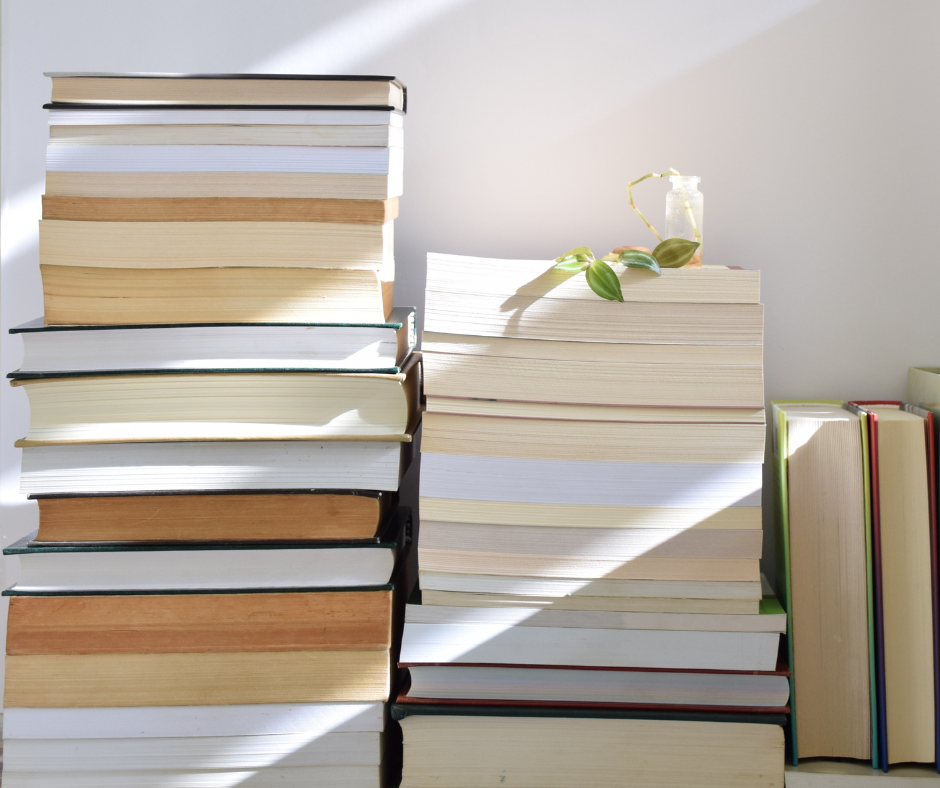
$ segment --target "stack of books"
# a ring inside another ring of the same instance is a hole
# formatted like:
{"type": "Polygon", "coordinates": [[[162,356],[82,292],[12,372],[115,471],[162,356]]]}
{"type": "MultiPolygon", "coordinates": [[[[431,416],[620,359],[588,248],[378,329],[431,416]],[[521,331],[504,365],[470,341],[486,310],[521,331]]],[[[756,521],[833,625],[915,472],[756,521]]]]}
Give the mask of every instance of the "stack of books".
{"type": "Polygon", "coordinates": [[[54,75],[48,174],[40,247],[46,318],[14,330],[24,338],[24,366],[10,377],[30,398],[30,427],[24,439],[21,488],[39,503],[39,531],[4,551],[20,557],[20,578],[11,591],[5,687],[5,786],[218,786],[251,783],[291,786],[381,786],[390,765],[383,753],[407,581],[404,571],[411,515],[396,497],[419,419],[422,363],[414,351],[414,309],[391,309],[393,270],[391,223],[401,185],[401,85],[389,78],[301,78],[54,75]]]}
{"type": "Polygon", "coordinates": [[[408,605],[400,664],[409,669],[411,684],[393,707],[404,735],[403,788],[448,784],[498,785],[501,779],[528,785],[709,785],[782,785],[785,716],[789,694],[787,667],[777,656],[787,617],[760,577],[761,493],[765,427],[762,376],[762,316],[758,272],[716,267],[651,272],[619,269],[625,304],[598,300],[582,277],[558,270],[548,261],[492,260],[432,254],[429,258],[424,349],[427,400],[421,469],[420,604],[408,605]]]}
{"type": "Polygon", "coordinates": [[[895,764],[928,764],[939,771],[940,717],[940,606],[937,601],[938,577],[936,424],[940,399],[940,376],[935,369],[912,368],[909,374],[908,405],[897,401],[831,401],[793,400],[773,402],[778,579],[791,622],[788,641],[793,695],[791,750],[794,784],[814,786],[814,766],[799,763],[809,757],[862,760],[886,772],[895,764]]]}

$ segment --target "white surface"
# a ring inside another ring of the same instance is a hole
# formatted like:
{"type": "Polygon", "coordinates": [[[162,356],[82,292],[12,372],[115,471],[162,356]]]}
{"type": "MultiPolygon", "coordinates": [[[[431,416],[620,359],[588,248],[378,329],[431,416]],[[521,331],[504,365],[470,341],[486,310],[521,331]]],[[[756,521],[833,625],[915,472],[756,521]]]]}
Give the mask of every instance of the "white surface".
{"type": "Polygon", "coordinates": [[[402,161],[400,149],[363,147],[184,145],[116,145],[100,146],[53,144],[47,148],[46,171],[63,172],[184,172],[275,172],[387,174],[391,171],[400,171],[402,161]]]}
{"type": "Polygon", "coordinates": [[[401,663],[491,663],[568,666],[668,668],[694,670],[768,671],[775,670],[780,635],[772,633],[685,632],[640,630],[579,629],[575,638],[570,630],[506,625],[458,625],[405,623],[400,659],[401,663]]]}
{"type": "Polygon", "coordinates": [[[295,734],[302,733],[314,737],[333,732],[359,732],[380,731],[384,730],[384,703],[262,704],[217,706],[98,708],[7,708],[4,712],[3,739],[58,739],[203,737],[295,734]]]}
{"type": "Polygon", "coordinates": [[[743,615],[651,613],[594,611],[578,611],[530,608],[489,608],[457,607],[408,604],[406,608],[406,621],[410,623],[437,624],[479,624],[501,626],[548,627],[561,628],[633,629],[691,631],[786,632],[786,614],[743,615]]]}
{"type": "MultiPolygon", "coordinates": [[[[649,244],[653,239],[627,206],[625,182],[669,167],[701,176],[707,209],[706,261],[761,268],[765,317],[766,397],[902,398],[907,366],[938,363],[940,269],[930,251],[935,225],[936,144],[940,115],[935,89],[940,73],[934,38],[940,22],[940,5],[932,0],[763,0],[593,0],[589,2],[504,0],[172,0],[133,4],[114,0],[4,0],[2,59],[2,334],[0,353],[3,374],[18,367],[22,344],[4,330],[37,316],[42,308],[36,244],[47,132],[45,110],[52,88],[44,70],[359,72],[397,75],[409,87],[407,183],[397,227],[397,303],[421,305],[426,252],[544,260],[583,243],[601,254],[621,244],[649,244]]],[[[17,492],[19,453],[11,444],[26,432],[27,407],[24,393],[4,387],[0,396],[0,493],[4,540],[8,543],[37,527],[36,507],[17,492]]],[[[661,230],[668,183],[662,180],[637,187],[638,204],[661,230]]],[[[772,571],[772,539],[767,538],[766,568],[772,571]]]]}
{"type": "Polygon", "coordinates": [[[414,698],[445,698],[620,703],[781,707],[785,705],[789,697],[789,683],[786,676],[657,671],[615,670],[567,670],[512,667],[417,666],[408,668],[412,680],[408,695],[414,698]]]}
{"type": "Polygon", "coordinates": [[[395,330],[374,327],[240,326],[208,327],[182,327],[32,332],[22,334],[25,352],[23,369],[31,372],[154,369],[386,369],[395,366],[398,350],[395,330]]]}
{"type": "Polygon", "coordinates": [[[176,550],[61,552],[43,552],[20,555],[21,573],[15,588],[21,591],[37,592],[143,590],[346,587],[384,585],[390,581],[396,556],[391,548],[364,547],[197,550],[176,550]]]}
{"type": "Polygon", "coordinates": [[[364,767],[332,767],[273,767],[260,770],[178,772],[168,770],[150,771],[92,772],[22,772],[4,771],[4,788],[233,788],[240,785],[275,785],[279,788],[381,788],[381,770],[374,766],[364,767]]]}
{"type": "Polygon", "coordinates": [[[26,771],[31,772],[138,771],[149,770],[264,769],[268,767],[339,766],[379,766],[381,758],[380,732],[361,732],[357,733],[336,733],[312,737],[304,733],[231,737],[73,739],[15,739],[4,743],[3,754],[4,769],[8,772],[26,771]]]}
{"type": "Polygon", "coordinates": [[[761,466],[747,463],[653,463],[605,462],[507,458],[423,453],[421,469],[421,493],[422,497],[472,500],[622,506],[678,506],[707,507],[717,511],[728,506],[758,506],[761,502],[761,466]]]}
{"type": "Polygon", "coordinates": [[[365,489],[394,491],[398,489],[402,444],[394,442],[348,441],[193,441],[166,443],[88,444],[31,447],[24,450],[20,489],[25,493],[104,492],[261,489],[365,489]]]}

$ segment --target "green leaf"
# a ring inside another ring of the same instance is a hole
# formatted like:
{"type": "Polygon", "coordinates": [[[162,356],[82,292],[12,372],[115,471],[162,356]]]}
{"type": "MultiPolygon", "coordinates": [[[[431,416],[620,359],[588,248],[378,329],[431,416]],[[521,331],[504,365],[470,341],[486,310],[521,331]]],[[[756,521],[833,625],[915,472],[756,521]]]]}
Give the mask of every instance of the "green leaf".
{"type": "Polygon", "coordinates": [[[612,252],[599,259],[605,262],[620,262],[618,254],[612,252]]]}
{"type": "Polygon", "coordinates": [[[553,268],[569,272],[580,272],[589,266],[591,262],[590,260],[576,259],[571,259],[557,263],[553,268]]]}
{"type": "Polygon", "coordinates": [[[624,301],[619,281],[616,275],[607,263],[596,260],[589,265],[585,272],[587,283],[598,296],[608,300],[624,301]]]}
{"type": "Polygon", "coordinates": [[[680,238],[671,238],[662,242],[654,249],[652,253],[662,268],[680,268],[690,261],[699,247],[699,243],[680,238]]]}
{"type": "Polygon", "coordinates": [[[590,248],[585,246],[581,246],[568,251],[561,256],[555,259],[555,262],[561,263],[571,259],[585,258],[589,260],[593,260],[593,254],[590,248]]]}
{"type": "Polygon", "coordinates": [[[651,254],[637,250],[625,250],[619,254],[618,261],[627,267],[647,269],[661,276],[661,271],[660,266],[656,258],[651,254]]]}

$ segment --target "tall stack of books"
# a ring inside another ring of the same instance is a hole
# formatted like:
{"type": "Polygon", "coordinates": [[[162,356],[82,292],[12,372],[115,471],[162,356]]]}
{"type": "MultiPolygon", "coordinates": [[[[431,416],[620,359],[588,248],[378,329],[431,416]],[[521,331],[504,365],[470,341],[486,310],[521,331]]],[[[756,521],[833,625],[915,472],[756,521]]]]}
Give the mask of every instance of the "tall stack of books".
{"type": "Polygon", "coordinates": [[[21,575],[11,592],[5,688],[4,786],[381,786],[387,711],[407,580],[402,574],[411,516],[396,500],[419,414],[421,362],[414,349],[414,309],[391,310],[393,272],[392,225],[401,188],[403,87],[391,78],[54,75],[48,170],[40,248],[46,318],[16,329],[26,344],[23,367],[11,376],[30,398],[31,424],[24,440],[21,489],[39,502],[39,531],[4,552],[20,556],[21,575]]]}
{"type": "Polygon", "coordinates": [[[762,374],[762,317],[758,272],[720,267],[618,273],[626,303],[601,301],[581,277],[555,269],[551,262],[480,259],[433,254],[429,255],[424,348],[427,399],[421,468],[420,603],[407,606],[401,660],[412,682],[393,708],[404,734],[403,788],[439,785],[616,785],[783,786],[784,718],[789,696],[787,669],[777,655],[787,616],[760,578],[762,465],[765,433],[762,374]]]}

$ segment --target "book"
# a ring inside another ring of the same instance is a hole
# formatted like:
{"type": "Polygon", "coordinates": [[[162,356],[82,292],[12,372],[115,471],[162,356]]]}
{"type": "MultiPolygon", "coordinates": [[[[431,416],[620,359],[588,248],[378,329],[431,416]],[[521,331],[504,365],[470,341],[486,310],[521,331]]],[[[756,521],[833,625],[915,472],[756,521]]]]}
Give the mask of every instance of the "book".
{"type": "Polygon", "coordinates": [[[412,354],[401,373],[390,375],[353,373],[222,372],[173,374],[143,373],[84,376],[47,376],[14,380],[12,385],[24,387],[30,403],[30,430],[17,446],[147,441],[212,440],[404,440],[420,408],[420,354],[412,354]]]}
{"type": "Polygon", "coordinates": [[[631,669],[595,669],[543,668],[523,666],[503,667],[452,664],[448,665],[407,665],[410,682],[407,697],[416,702],[431,700],[456,701],[493,701],[526,704],[593,704],[690,709],[705,708],[728,711],[759,710],[780,712],[786,708],[789,695],[788,671],[749,673],[631,669]]]}
{"type": "Polygon", "coordinates": [[[402,181],[403,152],[401,147],[321,146],[299,145],[154,145],[94,145],[49,143],[46,153],[46,172],[109,173],[219,173],[239,172],[312,174],[319,173],[386,175],[393,184],[402,181]]]}
{"type": "Polygon", "coordinates": [[[472,594],[516,595],[521,597],[560,598],[579,596],[583,598],[606,597],[624,597],[684,600],[753,600],[752,613],[756,611],[763,594],[760,580],[748,581],[687,580],[597,579],[528,577],[460,573],[434,572],[421,569],[419,582],[423,593],[431,591],[445,591],[472,594]]]}
{"type": "MultiPolygon", "coordinates": [[[[81,776],[86,772],[106,772],[108,777],[116,780],[121,772],[129,772],[125,777],[132,780],[134,773],[144,771],[255,770],[268,768],[272,763],[289,773],[293,767],[344,767],[381,766],[381,734],[377,732],[329,733],[312,739],[304,734],[233,737],[168,738],[164,739],[122,738],[79,740],[12,740],[4,746],[4,766],[8,776],[22,772],[37,773],[53,779],[63,772],[81,776]]],[[[321,777],[319,770],[313,777],[321,777]]]]}
{"type": "Polygon", "coordinates": [[[236,492],[154,493],[115,495],[53,495],[29,496],[38,503],[40,521],[35,543],[108,542],[223,542],[253,542],[327,540],[377,540],[396,498],[393,493],[353,490],[313,491],[259,491],[241,490],[236,492]]]}
{"type": "MultiPolygon", "coordinates": [[[[465,294],[515,297],[520,306],[532,300],[543,300],[555,311],[564,314],[575,307],[573,302],[595,302],[597,297],[581,276],[555,268],[555,262],[547,260],[506,260],[434,253],[428,253],[428,310],[442,308],[450,300],[455,307],[462,302],[465,294]]],[[[622,267],[616,269],[625,301],[667,304],[759,304],[760,273],[723,266],[705,266],[696,268],[664,269],[660,277],[643,270],[622,267]]],[[[463,331],[449,332],[429,327],[428,332],[467,334],[463,331]]],[[[617,342],[616,335],[603,341],[617,342]]]]}
{"type": "Polygon", "coordinates": [[[763,462],[765,427],[760,424],[583,421],[428,413],[423,416],[426,431],[423,446],[424,451],[440,454],[569,460],[589,460],[602,455],[606,461],[625,462],[694,462],[717,463],[731,462],[758,463],[763,462]]]}
{"type": "Polygon", "coordinates": [[[389,583],[404,537],[400,523],[387,542],[343,543],[196,543],[165,545],[146,543],[61,543],[50,545],[33,543],[32,534],[4,549],[4,555],[19,556],[20,576],[13,590],[19,592],[116,591],[230,589],[258,589],[373,586],[389,583]]]}
{"type": "Polygon", "coordinates": [[[772,632],[731,632],[611,629],[534,627],[476,623],[417,623],[406,618],[400,657],[401,664],[449,664],[456,663],[558,666],[666,668],[688,670],[751,671],[773,671],[776,665],[780,634],[772,632]]]}
{"type": "MultiPolygon", "coordinates": [[[[715,615],[598,611],[575,611],[558,609],[470,607],[447,607],[409,603],[406,607],[406,622],[423,624],[504,626],[521,627],[547,627],[553,629],[607,629],[735,632],[763,632],[786,633],[786,614],[774,596],[768,595],[761,600],[759,613],[755,615],[715,615]]],[[[572,637],[578,636],[576,631],[570,633],[572,637]]]]}
{"type": "Polygon", "coordinates": [[[701,463],[577,461],[442,454],[427,452],[422,455],[421,474],[421,493],[427,498],[593,505],[652,507],[659,506],[720,508],[738,506],[760,506],[762,480],[761,463],[701,463]]]}
{"type": "MultiPolygon", "coordinates": [[[[629,775],[647,785],[695,785],[704,788],[783,788],[783,730],[777,725],[735,719],[736,723],[666,719],[597,718],[566,716],[564,711],[551,710],[554,716],[508,716],[489,706],[481,716],[460,714],[451,707],[445,714],[410,713],[401,720],[404,743],[403,788],[422,788],[453,783],[458,774],[462,783],[493,787],[505,784],[550,786],[577,785],[586,788],[611,785],[629,775]]],[[[395,708],[414,710],[403,705],[395,708]]]]}
{"type": "Polygon", "coordinates": [[[137,198],[62,196],[43,195],[43,220],[109,222],[269,222],[313,222],[365,224],[384,224],[398,218],[398,199],[374,200],[222,197],[171,197],[137,198]]]}
{"type": "Polygon", "coordinates": [[[862,788],[869,785],[873,788],[910,788],[911,786],[925,788],[940,785],[940,779],[930,766],[918,764],[905,764],[893,767],[889,774],[875,770],[870,764],[837,760],[811,760],[802,762],[797,766],[787,764],[785,777],[788,788],[862,788]]]}
{"type": "MultiPolygon", "coordinates": [[[[552,419],[561,421],[638,422],[705,423],[714,424],[765,424],[764,408],[698,408],[676,407],[648,407],[559,403],[526,402],[426,395],[426,413],[514,418],[552,419]]],[[[425,361],[429,356],[423,351],[425,361]]]]}
{"type": "Polygon", "coordinates": [[[64,326],[46,326],[42,317],[9,330],[23,339],[24,355],[21,368],[7,375],[14,380],[53,374],[147,371],[254,371],[365,372],[397,374],[415,346],[415,309],[402,307],[393,310],[388,321],[374,324],[267,324],[64,326]]]}
{"type": "MultiPolygon", "coordinates": [[[[763,403],[762,368],[758,365],[676,365],[665,363],[602,363],[570,360],[554,361],[524,358],[491,358],[481,356],[431,353],[426,356],[427,391],[431,396],[585,405],[635,406],[640,407],[760,409],[763,403]]],[[[622,310],[626,315],[634,310],[622,310]]]]}
{"type": "Polygon", "coordinates": [[[245,323],[362,323],[375,324],[384,323],[392,310],[394,279],[384,279],[379,271],[311,268],[243,268],[137,269],[39,265],[42,278],[45,323],[51,325],[115,325],[245,323]]]}
{"type": "Polygon", "coordinates": [[[396,78],[388,76],[271,74],[169,74],[145,73],[80,73],[48,72],[44,75],[52,79],[52,100],[54,104],[131,105],[156,105],[162,109],[167,105],[289,105],[332,108],[341,106],[405,110],[405,87],[396,78]]]}
{"type": "Polygon", "coordinates": [[[419,547],[419,558],[423,570],[430,573],[451,574],[472,576],[509,577],[532,580],[541,579],[572,580],[586,586],[596,581],[639,580],[659,581],[718,582],[722,581],[759,582],[759,559],[735,559],[640,556],[632,559],[612,558],[568,558],[564,556],[510,553],[491,553],[455,550],[441,550],[419,547]]]}
{"type": "Polygon", "coordinates": [[[408,434],[402,441],[195,441],[148,443],[76,444],[27,447],[23,449],[20,490],[26,494],[158,492],[196,492],[222,490],[364,489],[395,492],[414,452],[408,434]]]}
{"type": "Polygon", "coordinates": [[[254,146],[264,145],[334,147],[402,147],[404,137],[402,127],[371,125],[276,125],[263,123],[247,125],[224,125],[211,119],[198,125],[177,124],[81,125],[50,124],[50,145],[76,146],[81,145],[137,146],[144,145],[174,145],[197,146],[237,145],[254,146]]]}
{"type": "Polygon", "coordinates": [[[608,528],[499,525],[456,523],[422,520],[420,549],[438,555],[446,552],[525,555],[530,557],[543,556],[561,561],[594,560],[632,561],[644,557],[720,559],[759,559],[762,551],[763,532],[759,529],[728,529],[608,528]]]}
{"type": "Polygon", "coordinates": [[[933,414],[927,410],[895,402],[851,402],[868,417],[871,475],[877,695],[879,720],[879,764],[885,771],[891,763],[919,762],[936,764],[937,742],[940,735],[938,693],[938,611],[937,606],[936,479],[933,414]]]}
{"type": "Polygon", "coordinates": [[[204,125],[247,126],[262,125],[285,126],[365,126],[402,128],[404,116],[400,111],[345,108],[328,110],[295,108],[283,109],[258,107],[243,109],[216,107],[201,109],[179,106],[151,106],[140,108],[112,105],[105,107],[71,106],[66,107],[46,105],[51,136],[55,126],[131,126],[178,125],[195,126],[204,125]]]}
{"type": "MultiPolygon", "coordinates": [[[[133,788],[163,788],[169,779],[175,785],[197,788],[206,785],[206,771],[194,771],[160,770],[155,772],[135,771],[56,773],[11,773],[7,782],[8,787],[17,788],[133,788]]],[[[337,788],[376,788],[381,785],[381,770],[374,767],[331,767],[265,767],[262,772],[265,779],[274,781],[283,788],[308,788],[312,785],[322,784],[337,788]]],[[[258,770],[210,771],[211,778],[226,784],[237,784],[256,777],[258,770]]]]}
{"type": "MultiPolygon", "coordinates": [[[[531,610],[598,611],[637,613],[652,613],[745,616],[758,614],[760,602],[756,599],[691,599],[687,598],[578,595],[559,596],[535,595],[522,596],[514,593],[479,593],[439,590],[424,588],[421,595],[423,606],[474,607],[488,607],[501,609],[516,608],[531,610]]],[[[435,579],[440,582],[440,574],[435,579]]]]}
{"type": "Polygon", "coordinates": [[[233,737],[264,735],[306,735],[312,739],[332,733],[381,732],[384,728],[385,704],[379,702],[257,704],[220,706],[94,707],[52,707],[46,708],[8,707],[4,709],[4,740],[91,740],[95,739],[233,737]]]}
{"type": "Polygon", "coordinates": [[[786,569],[779,574],[790,614],[790,646],[793,675],[794,759],[820,756],[878,760],[872,746],[876,721],[873,713],[874,687],[873,623],[870,602],[871,575],[870,556],[871,535],[866,488],[868,474],[864,426],[858,414],[834,402],[773,401],[774,451],[777,479],[775,490],[779,546],[786,569]]]}
{"type": "Polygon", "coordinates": [[[714,507],[705,506],[661,505],[647,506],[543,503],[533,502],[473,500],[454,498],[421,496],[420,500],[422,513],[427,521],[556,527],[621,528],[720,529],[761,529],[761,507],[757,505],[714,507]]]}
{"type": "Polygon", "coordinates": [[[218,705],[262,703],[366,702],[387,700],[390,686],[389,652],[385,650],[306,651],[34,655],[6,657],[4,707],[64,707],[87,706],[116,707],[218,705]]]}
{"type": "Polygon", "coordinates": [[[582,299],[560,300],[520,297],[517,302],[498,295],[463,295],[457,304],[448,299],[438,303],[432,291],[428,291],[425,309],[425,329],[440,333],[472,333],[483,336],[504,336],[523,339],[602,342],[613,336],[620,336],[641,344],[681,344],[693,337],[704,345],[761,345],[763,340],[763,307],[759,304],[669,303],[633,303],[630,309],[620,308],[620,303],[604,301],[595,303],[582,299]]]}
{"type": "Polygon", "coordinates": [[[601,342],[591,342],[556,340],[520,339],[503,336],[478,336],[470,334],[450,334],[424,331],[421,348],[427,353],[436,353],[452,356],[468,356],[489,358],[536,359],[544,361],[573,361],[592,362],[605,366],[611,364],[661,364],[699,366],[723,365],[732,366],[762,366],[763,351],[761,345],[646,344],[640,344],[621,341],[624,337],[612,336],[601,342]]]}
{"type": "Polygon", "coordinates": [[[355,224],[344,222],[290,222],[225,221],[198,222],[64,221],[43,219],[40,223],[40,258],[44,266],[65,266],[125,269],[190,269],[219,267],[272,268],[314,268],[383,271],[383,278],[394,279],[393,238],[394,221],[383,224],[355,224]]]}
{"type": "Polygon", "coordinates": [[[51,171],[46,173],[45,194],[56,196],[121,198],[271,198],[382,200],[400,197],[403,192],[403,180],[385,174],[264,172],[200,172],[158,173],[67,172],[51,171]]]}
{"type": "Polygon", "coordinates": [[[123,594],[86,594],[75,591],[33,594],[15,589],[9,599],[7,655],[58,654],[256,652],[323,650],[378,650],[392,648],[392,587],[388,585],[365,589],[279,591],[272,593],[243,592],[237,588],[227,593],[145,593],[146,582],[139,588],[123,594]]]}
{"type": "Polygon", "coordinates": [[[425,318],[425,330],[435,333],[544,340],[610,342],[613,337],[639,344],[687,344],[694,335],[696,345],[762,345],[762,307],[759,303],[759,274],[728,269],[676,269],[661,278],[635,269],[624,269],[618,275],[626,301],[634,302],[628,310],[615,302],[598,302],[583,278],[554,268],[552,261],[511,261],[429,254],[425,318]],[[710,296],[703,285],[711,277],[715,287],[710,296]],[[735,295],[733,282],[740,282],[743,288],[735,295]]]}

